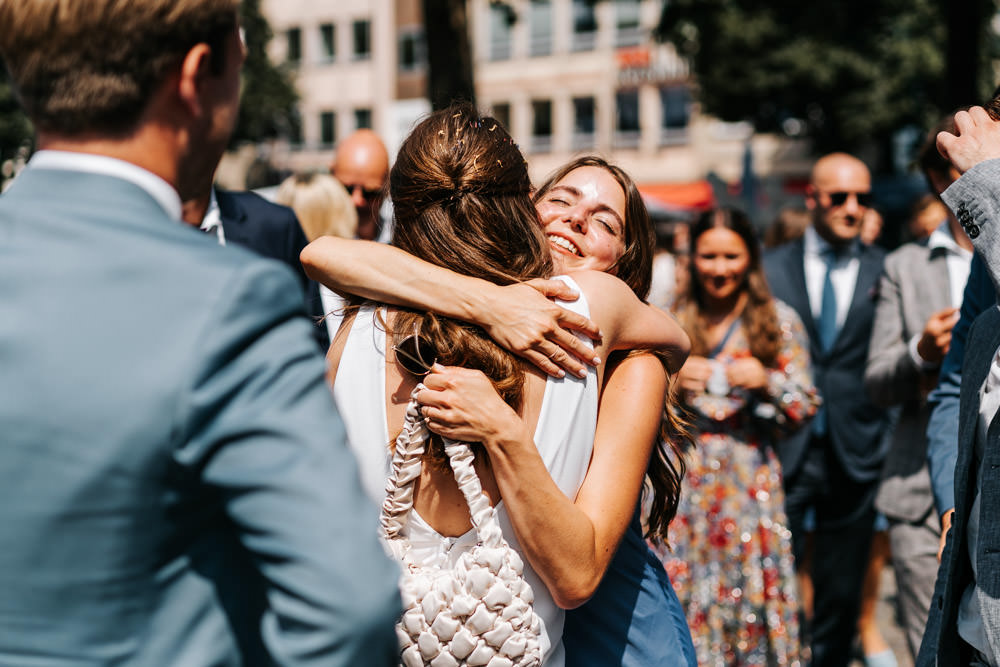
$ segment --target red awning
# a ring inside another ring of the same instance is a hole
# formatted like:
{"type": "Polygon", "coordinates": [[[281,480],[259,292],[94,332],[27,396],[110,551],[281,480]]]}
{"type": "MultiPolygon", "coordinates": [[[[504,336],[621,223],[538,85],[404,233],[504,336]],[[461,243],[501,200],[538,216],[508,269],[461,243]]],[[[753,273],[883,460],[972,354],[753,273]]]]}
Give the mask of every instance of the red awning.
{"type": "Polygon", "coordinates": [[[685,209],[701,211],[709,209],[717,205],[711,184],[706,180],[681,183],[666,183],[642,184],[637,186],[647,205],[651,210],[658,209],[685,209]]]}

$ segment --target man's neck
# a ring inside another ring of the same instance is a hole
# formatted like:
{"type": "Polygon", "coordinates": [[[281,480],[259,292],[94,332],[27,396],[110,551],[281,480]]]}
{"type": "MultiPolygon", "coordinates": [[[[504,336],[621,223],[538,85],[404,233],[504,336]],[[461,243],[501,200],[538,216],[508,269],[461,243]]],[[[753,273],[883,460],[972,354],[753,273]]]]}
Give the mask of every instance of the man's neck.
{"type": "Polygon", "coordinates": [[[65,136],[39,132],[38,146],[39,150],[55,150],[104,156],[118,159],[135,165],[160,177],[176,190],[178,189],[179,158],[175,147],[159,132],[151,128],[144,128],[126,137],[113,138],[96,135],[65,136]]]}
{"type": "Polygon", "coordinates": [[[200,227],[208,210],[211,200],[211,190],[205,191],[205,193],[191,199],[185,200],[182,205],[182,218],[184,222],[196,227],[200,227]]]}

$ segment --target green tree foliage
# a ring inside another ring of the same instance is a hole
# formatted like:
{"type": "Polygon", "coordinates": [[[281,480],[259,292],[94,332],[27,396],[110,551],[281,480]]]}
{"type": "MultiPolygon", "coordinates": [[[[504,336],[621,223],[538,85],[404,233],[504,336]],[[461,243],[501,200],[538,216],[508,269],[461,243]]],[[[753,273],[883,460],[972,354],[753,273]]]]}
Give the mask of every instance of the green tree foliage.
{"type": "MultiPolygon", "coordinates": [[[[885,148],[894,129],[909,125],[925,127],[947,109],[954,97],[945,77],[948,30],[946,3],[941,0],[841,0],[819,4],[785,0],[666,0],[658,31],[660,37],[674,44],[691,63],[700,101],[705,112],[729,121],[750,120],[762,132],[800,127],[812,138],[818,152],[834,148],[856,150],[872,143],[885,148]]],[[[987,84],[970,103],[980,102],[991,89],[987,84]]],[[[966,26],[966,31],[982,30],[986,27],[966,26]]],[[[992,7],[993,0],[973,0],[992,7]]]]}
{"type": "Polygon", "coordinates": [[[230,144],[234,145],[244,142],[257,142],[287,133],[295,118],[298,97],[289,69],[276,67],[267,56],[267,46],[273,36],[273,32],[260,10],[260,0],[242,0],[241,17],[247,49],[247,56],[243,70],[241,103],[238,121],[230,144]]]}

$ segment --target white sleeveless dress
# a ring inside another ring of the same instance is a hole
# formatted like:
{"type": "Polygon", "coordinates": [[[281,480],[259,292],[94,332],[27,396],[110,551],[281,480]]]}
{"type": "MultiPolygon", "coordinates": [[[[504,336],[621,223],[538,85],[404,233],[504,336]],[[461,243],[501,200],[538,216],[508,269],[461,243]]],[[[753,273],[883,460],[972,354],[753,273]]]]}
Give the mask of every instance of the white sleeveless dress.
{"type": "MultiPolygon", "coordinates": [[[[360,310],[353,324],[339,364],[334,394],[352,448],[358,461],[365,490],[380,507],[384,497],[390,462],[385,396],[386,333],[379,324],[374,308],[367,306],[360,310]]],[[[587,472],[592,452],[596,425],[599,390],[596,370],[591,368],[584,379],[567,376],[564,380],[548,377],[534,439],[546,467],[557,485],[568,498],[575,498],[587,472]]],[[[450,562],[475,544],[476,538],[473,530],[459,537],[443,537],[434,530],[413,510],[406,528],[413,558],[426,564],[450,562]]],[[[544,623],[542,647],[544,667],[563,667],[565,660],[561,638],[565,612],[557,607],[547,589],[524,558],[526,579],[533,589],[535,610],[544,623]]],[[[576,302],[559,302],[564,307],[589,317],[588,305],[578,285],[565,275],[558,277],[581,294],[576,302]]],[[[512,548],[521,551],[502,501],[497,506],[499,520],[505,537],[512,548]]]]}

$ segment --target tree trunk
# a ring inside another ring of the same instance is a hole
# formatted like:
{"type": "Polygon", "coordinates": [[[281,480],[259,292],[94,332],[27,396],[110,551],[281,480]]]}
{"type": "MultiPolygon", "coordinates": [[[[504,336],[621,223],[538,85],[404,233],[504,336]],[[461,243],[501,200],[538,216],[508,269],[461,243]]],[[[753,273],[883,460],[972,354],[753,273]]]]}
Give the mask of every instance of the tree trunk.
{"type": "Polygon", "coordinates": [[[979,55],[983,29],[982,25],[983,3],[979,0],[944,0],[947,23],[947,49],[946,56],[947,98],[945,108],[950,110],[963,106],[983,103],[978,85],[979,77],[980,59],[979,55]]]}
{"type": "Polygon", "coordinates": [[[468,17],[465,0],[422,0],[428,59],[428,94],[433,110],[444,108],[456,101],[463,101],[475,104],[472,49],[469,34],[468,17]]]}

